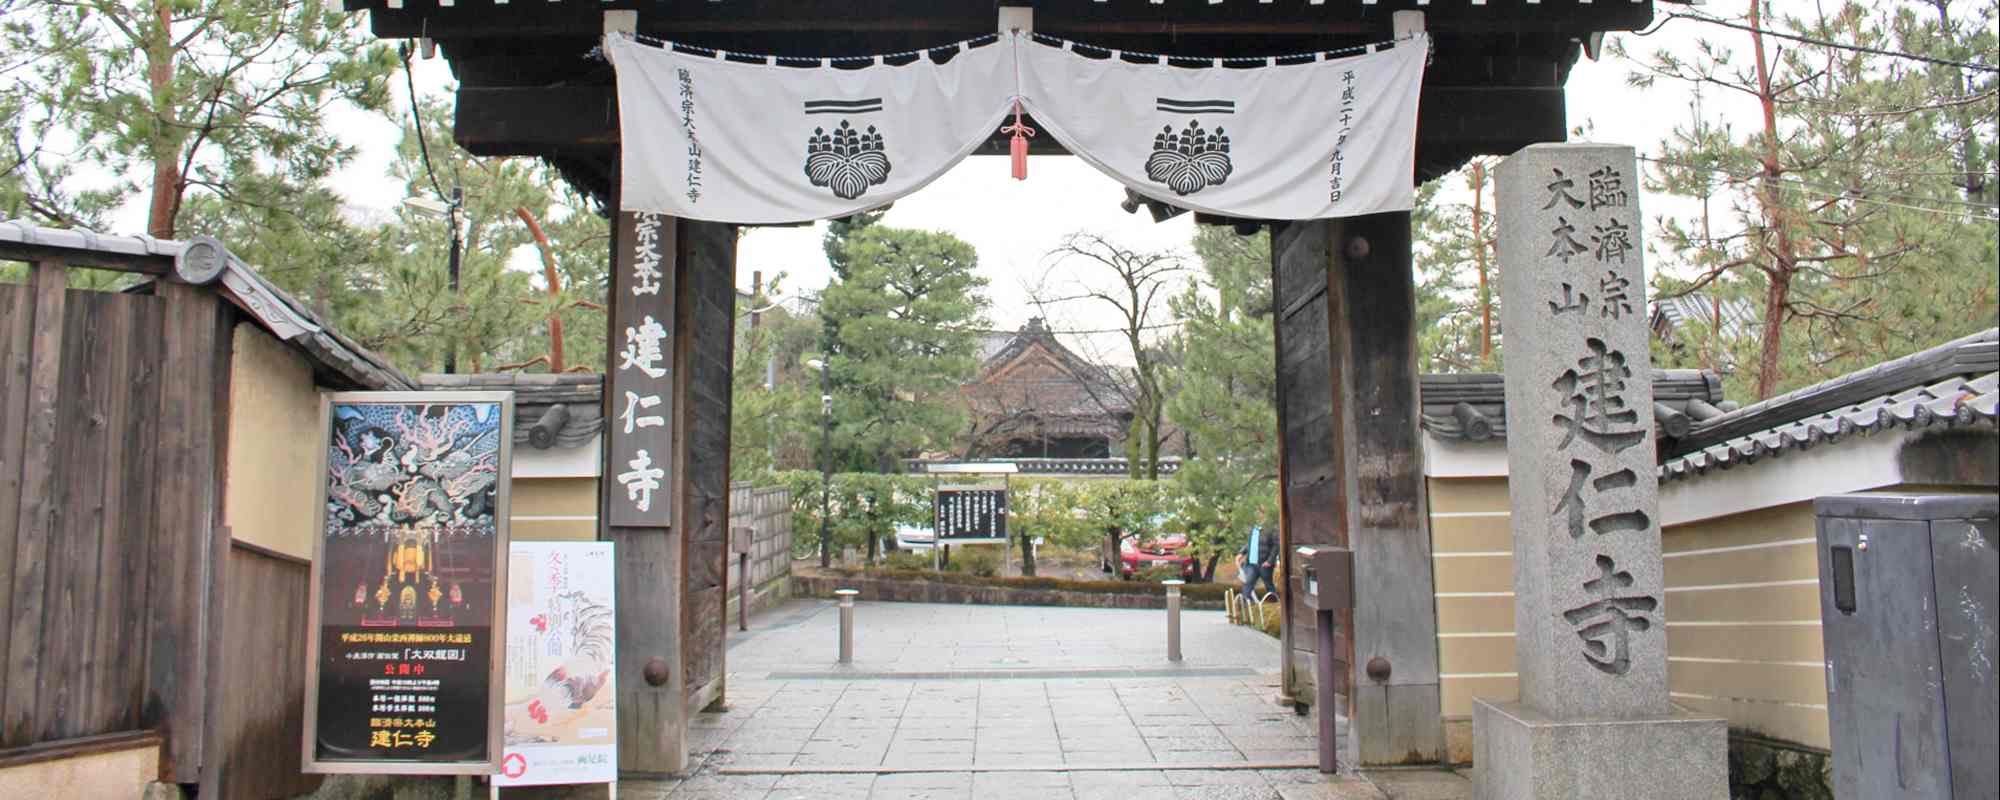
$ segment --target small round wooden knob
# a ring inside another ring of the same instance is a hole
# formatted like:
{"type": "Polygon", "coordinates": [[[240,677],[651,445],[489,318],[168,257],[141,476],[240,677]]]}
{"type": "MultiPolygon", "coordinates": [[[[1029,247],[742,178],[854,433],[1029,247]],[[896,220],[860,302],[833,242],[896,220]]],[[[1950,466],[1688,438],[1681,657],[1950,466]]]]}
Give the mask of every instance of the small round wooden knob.
{"type": "Polygon", "coordinates": [[[1365,668],[1367,676],[1378,682],[1384,682],[1391,676],[1391,664],[1389,660],[1381,656],[1371,657],[1365,668]]]}
{"type": "Polygon", "coordinates": [[[1361,236],[1354,236],[1348,240],[1346,248],[1347,255],[1354,259],[1366,259],[1372,251],[1372,246],[1366,238],[1361,236]]]}
{"type": "Polygon", "coordinates": [[[655,656],[644,665],[642,675],[647,684],[656,687],[664,686],[670,678],[670,666],[666,660],[655,656]]]}

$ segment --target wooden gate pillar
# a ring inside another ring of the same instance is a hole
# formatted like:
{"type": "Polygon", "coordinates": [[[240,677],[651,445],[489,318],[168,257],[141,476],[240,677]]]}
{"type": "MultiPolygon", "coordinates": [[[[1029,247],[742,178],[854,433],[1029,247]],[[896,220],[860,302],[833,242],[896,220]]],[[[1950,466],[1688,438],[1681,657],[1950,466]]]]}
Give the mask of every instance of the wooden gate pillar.
{"type": "Polygon", "coordinates": [[[673,488],[682,473],[677,445],[685,383],[675,365],[679,324],[675,301],[680,275],[675,218],[621,211],[614,216],[607,316],[606,377],[603,390],[603,465],[599,482],[602,537],[616,544],[618,755],[622,774],[659,775],[683,771],[687,765],[684,669],[680,663],[684,545],[671,522],[679,493],[673,488]]]}
{"type": "Polygon", "coordinates": [[[1337,673],[1348,675],[1347,686],[1331,687],[1340,697],[1328,706],[1325,687],[1313,687],[1322,711],[1336,709],[1349,715],[1361,765],[1427,763],[1443,758],[1433,572],[1421,440],[1410,214],[1386,213],[1353,218],[1276,224],[1272,236],[1281,452],[1282,541],[1286,557],[1285,650],[1295,684],[1310,681],[1306,659],[1314,658],[1313,615],[1292,599],[1302,590],[1292,548],[1312,544],[1350,547],[1355,553],[1355,609],[1340,621],[1337,673]]]}
{"type": "Polygon", "coordinates": [[[620,211],[614,223],[604,404],[605,459],[599,486],[604,538],[617,543],[619,754],[621,773],[640,775],[678,773],[688,766],[687,731],[690,716],[723,699],[723,639],[734,303],[735,226],[620,211]]]}

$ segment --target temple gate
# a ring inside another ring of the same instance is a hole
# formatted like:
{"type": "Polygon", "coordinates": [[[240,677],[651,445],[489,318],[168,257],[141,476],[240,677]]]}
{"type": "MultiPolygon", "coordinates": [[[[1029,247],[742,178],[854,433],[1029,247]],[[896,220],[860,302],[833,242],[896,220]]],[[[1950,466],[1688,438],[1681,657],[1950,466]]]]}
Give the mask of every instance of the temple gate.
{"type": "MultiPolygon", "coordinates": [[[[1347,686],[1310,687],[1311,614],[1286,599],[1286,690],[1304,699],[1340,694],[1333,707],[1350,714],[1363,764],[1425,763],[1442,758],[1435,600],[1419,438],[1410,220],[1408,212],[1273,224],[1284,553],[1301,544],[1344,544],[1356,550],[1356,608],[1339,632],[1347,686]]],[[[648,263],[672,294],[612,294],[608,374],[617,375],[629,327],[638,335],[649,316],[660,325],[663,373],[650,388],[614,385],[604,393],[612,443],[606,448],[604,538],[620,542],[620,758],[629,773],[663,773],[685,767],[687,717],[722,697],[725,546],[734,226],[657,218],[648,263]],[[656,482],[642,518],[613,510],[633,499],[621,473],[656,482]],[[649,443],[641,465],[636,444],[621,443],[624,415],[649,443]]],[[[346,0],[349,10],[367,10],[377,36],[436,44],[459,81],[455,138],[478,156],[542,156],[613,213],[617,211],[619,127],[611,67],[590,55],[608,29],[736,51],[816,58],[902,51],[993,33],[996,4],[969,0],[878,0],[869,3],[771,0],[504,3],[500,0],[346,0]]],[[[1653,19],[1651,1],[1493,0],[1484,3],[1140,0],[1029,3],[1005,0],[1004,14],[1032,6],[1035,31],[1116,48],[1206,58],[1310,53],[1378,41],[1412,27],[1429,31],[1436,51],[1424,79],[1414,182],[1437,177],[1476,157],[1566,138],[1563,82],[1578,57],[1595,54],[1604,31],[1639,29],[1653,19]]],[[[633,280],[641,219],[618,213],[612,265],[621,282],[633,280]]],[[[1198,222],[1254,229],[1265,221],[1197,215],[1198,222]]],[[[1032,139],[1032,154],[1064,153],[1053,136],[1032,139]]],[[[978,153],[1006,154],[1009,140],[996,132],[978,153]]]]}

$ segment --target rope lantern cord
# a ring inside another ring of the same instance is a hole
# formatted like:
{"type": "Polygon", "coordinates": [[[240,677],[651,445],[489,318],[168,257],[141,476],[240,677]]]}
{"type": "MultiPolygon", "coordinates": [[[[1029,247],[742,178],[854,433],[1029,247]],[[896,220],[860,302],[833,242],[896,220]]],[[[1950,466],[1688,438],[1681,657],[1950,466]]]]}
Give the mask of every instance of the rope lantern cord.
{"type": "MultiPolygon", "coordinates": [[[[1003,34],[995,33],[919,49],[860,56],[807,57],[742,52],[691,44],[635,33],[627,33],[634,41],[674,51],[725,59],[733,57],[752,60],[769,65],[785,63],[830,65],[871,63],[878,65],[893,60],[925,56],[941,51],[963,52],[967,49],[987,45],[999,40],[1003,34]]],[[[1217,66],[1231,64],[1257,64],[1272,66],[1291,61],[1307,62],[1375,52],[1396,42],[1392,41],[1280,55],[1232,57],[1201,57],[1143,52],[1101,46],[1038,33],[1028,33],[1032,41],[1076,52],[1078,48],[1106,53],[1111,58],[1133,58],[1157,62],[1192,61],[1209,62],[1217,66]]],[[[590,51],[585,57],[602,60],[601,48],[590,51]]]]}

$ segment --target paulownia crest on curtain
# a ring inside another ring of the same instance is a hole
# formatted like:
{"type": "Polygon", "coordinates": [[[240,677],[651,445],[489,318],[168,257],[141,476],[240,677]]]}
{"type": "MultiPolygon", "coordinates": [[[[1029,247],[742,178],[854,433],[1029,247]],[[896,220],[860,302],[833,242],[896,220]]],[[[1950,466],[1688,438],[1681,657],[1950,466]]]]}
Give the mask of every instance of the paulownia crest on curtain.
{"type": "MultiPolygon", "coordinates": [[[[1170,187],[1178,196],[1192,194],[1212,185],[1222,185],[1234,169],[1229,157],[1230,139],[1219,123],[1210,131],[1203,130],[1199,119],[1190,119],[1184,129],[1177,133],[1171,120],[1154,136],[1153,149],[1145,164],[1146,178],[1170,187]]],[[[1178,100],[1160,97],[1155,106],[1160,113],[1182,115],[1224,115],[1234,113],[1235,102],[1224,100],[1178,100]]]]}
{"type": "MultiPolygon", "coordinates": [[[[816,127],[807,141],[805,171],[812,185],[829,188],[836,197],[850,200],[860,197],[870,187],[886,182],[892,167],[881,135],[872,124],[864,132],[855,130],[849,120],[842,119],[836,129],[829,133],[824,127],[816,127]]],[[[880,111],[880,102],[878,98],[873,108],[868,110],[880,111]]]]}

